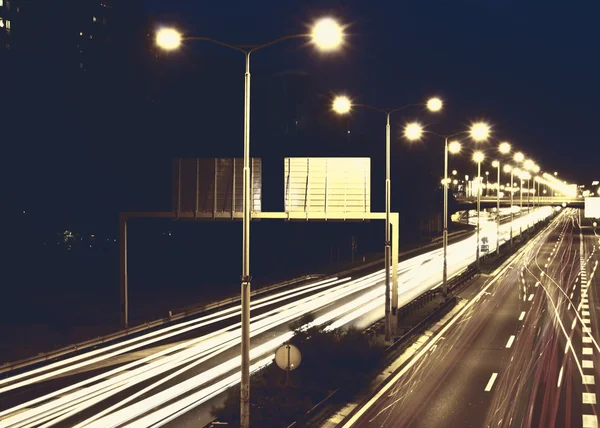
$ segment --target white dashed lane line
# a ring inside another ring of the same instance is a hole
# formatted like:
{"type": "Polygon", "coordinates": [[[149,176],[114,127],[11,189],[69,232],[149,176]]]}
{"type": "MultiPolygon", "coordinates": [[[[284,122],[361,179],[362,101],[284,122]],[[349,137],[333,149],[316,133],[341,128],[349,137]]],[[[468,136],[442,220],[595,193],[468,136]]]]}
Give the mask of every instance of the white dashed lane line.
{"type": "Polygon", "coordinates": [[[485,388],[486,393],[487,392],[491,391],[492,388],[495,381],[497,377],[498,373],[492,373],[492,374],[485,388]]]}

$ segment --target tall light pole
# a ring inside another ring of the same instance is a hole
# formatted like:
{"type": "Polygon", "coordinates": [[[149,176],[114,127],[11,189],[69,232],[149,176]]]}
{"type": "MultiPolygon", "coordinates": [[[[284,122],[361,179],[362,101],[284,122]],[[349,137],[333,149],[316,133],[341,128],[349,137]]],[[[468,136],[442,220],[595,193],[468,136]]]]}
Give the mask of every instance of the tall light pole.
{"type": "Polygon", "coordinates": [[[158,31],[156,35],[156,42],[158,46],[166,50],[173,50],[180,47],[182,40],[196,40],[210,42],[245,54],[243,152],[243,186],[242,197],[243,201],[242,230],[241,318],[241,373],[240,396],[240,427],[245,428],[250,426],[249,405],[250,393],[250,303],[251,287],[250,264],[250,232],[251,210],[250,123],[250,58],[251,54],[265,47],[270,46],[285,40],[299,38],[309,38],[318,49],[326,52],[338,49],[343,43],[344,35],[343,28],[333,18],[324,18],[317,21],[313,26],[310,33],[288,35],[260,45],[234,45],[207,37],[183,37],[176,29],[164,28],[158,31]]]}
{"type": "MultiPolygon", "coordinates": [[[[541,202],[540,200],[540,196],[539,191],[540,193],[540,187],[539,176],[534,177],[534,208],[535,206],[535,199],[537,198],[538,209],[539,207],[541,202]]],[[[540,167],[536,164],[534,164],[533,171],[536,175],[540,173],[540,167]]]]}
{"type": "Polygon", "coordinates": [[[507,164],[503,168],[504,172],[506,173],[510,172],[510,207],[511,211],[510,212],[511,216],[510,223],[510,245],[512,249],[513,243],[513,232],[514,210],[513,203],[514,193],[514,188],[513,175],[514,169],[511,165],[507,164]]]}
{"type": "Polygon", "coordinates": [[[482,180],[481,175],[481,164],[484,159],[484,154],[480,151],[476,151],[473,155],[473,160],[477,163],[478,169],[478,174],[477,181],[478,179],[477,202],[477,229],[476,236],[477,244],[476,255],[477,269],[481,268],[480,267],[480,210],[481,192],[482,188],[481,184],[482,180]]]}
{"type": "MultiPolygon", "coordinates": [[[[497,212],[496,220],[497,230],[497,245],[496,252],[498,256],[500,253],[500,217],[500,179],[501,181],[500,172],[500,161],[496,160],[491,165],[497,168],[497,212]]],[[[510,153],[511,149],[511,145],[507,142],[503,142],[498,145],[498,150],[500,153],[505,155],[510,153]]]]}
{"type": "Polygon", "coordinates": [[[396,108],[378,108],[370,105],[353,103],[347,96],[336,96],[333,101],[332,107],[335,112],[339,114],[348,114],[352,107],[360,107],[386,114],[385,161],[385,244],[384,248],[385,270],[385,341],[390,342],[392,334],[396,330],[396,326],[392,326],[390,315],[391,310],[396,311],[397,293],[397,289],[392,290],[392,296],[390,296],[390,272],[392,260],[391,259],[391,225],[390,221],[391,207],[391,178],[390,173],[391,141],[390,118],[391,114],[400,110],[415,106],[425,106],[430,112],[437,112],[441,110],[443,106],[442,101],[438,98],[431,98],[425,103],[408,104],[404,106],[396,108]]]}
{"type": "MultiPolygon", "coordinates": [[[[406,139],[413,141],[421,139],[423,134],[426,133],[434,135],[444,139],[444,174],[443,185],[444,189],[443,204],[443,280],[442,285],[443,295],[447,297],[447,258],[448,236],[448,187],[449,183],[448,172],[448,153],[459,153],[461,149],[461,141],[449,141],[453,138],[465,134],[469,134],[470,138],[477,142],[485,141],[489,138],[490,126],[482,122],[476,123],[471,126],[470,130],[460,132],[450,135],[443,135],[423,129],[421,125],[415,122],[406,125],[404,135],[406,139]]],[[[468,176],[465,176],[466,180],[468,180],[468,176]]]]}

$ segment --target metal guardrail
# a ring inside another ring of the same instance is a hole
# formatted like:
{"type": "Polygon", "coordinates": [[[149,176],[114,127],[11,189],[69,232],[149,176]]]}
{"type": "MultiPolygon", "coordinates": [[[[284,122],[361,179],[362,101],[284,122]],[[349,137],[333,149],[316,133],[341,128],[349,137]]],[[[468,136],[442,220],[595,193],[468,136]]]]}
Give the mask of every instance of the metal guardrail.
{"type": "MultiPolygon", "coordinates": [[[[439,307],[432,311],[429,315],[419,322],[385,349],[386,355],[386,359],[395,358],[392,354],[397,348],[425,326],[438,314],[456,301],[456,296],[453,296],[443,302],[439,307]]],[[[457,291],[474,281],[479,274],[479,270],[470,266],[462,272],[454,276],[448,283],[449,290],[453,291],[457,291]]],[[[338,393],[341,388],[338,388],[317,404],[306,413],[306,417],[310,417],[311,414],[314,414],[322,408],[338,393]]],[[[401,308],[403,309],[413,305],[422,305],[423,302],[432,300],[432,297],[423,297],[421,295],[401,308]]],[[[382,321],[380,320],[365,329],[362,334],[368,334],[379,327],[382,321]]],[[[441,290],[437,288],[430,291],[432,296],[441,294],[441,290]]],[[[287,427],[293,427],[299,425],[297,420],[287,427]]]]}
{"type": "MultiPolygon", "coordinates": [[[[204,312],[216,309],[233,304],[240,301],[240,297],[236,296],[199,306],[185,309],[176,314],[141,324],[135,327],[113,333],[54,350],[39,354],[35,356],[13,362],[9,362],[5,363],[0,366],[0,374],[5,373],[21,368],[40,363],[47,362],[64,356],[68,354],[80,352],[84,350],[108,343],[112,341],[139,333],[204,312]]],[[[270,286],[262,287],[251,292],[252,296],[261,294],[298,283],[322,277],[324,275],[316,274],[310,274],[284,282],[275,284],[270,286]]]]}
{"type": "MultiPolygon", "coordinates": [[[[229,298],[203,305],[182,310],[176,314],[143,323],[137,326],[84,341],[13,362],[7,362],[0,365],[0,374],[6,373],[35,364],[49,362],[69,354],[77,353],[92,348],[106,344],[113,341],[144,332],[154,328],[211,310],[217,309],[240,301],[239,295],[229,298]]],[[[268,292],[291,285],[312,279],[348,275],[357,271],[361,271],[383,263],[383,258],[354,267],[338,273],[325,275],[319,274],[307,275],[287,281],[264,287],[252,291],[251,296],[268,292]]],[[[440,242],[433,242],[398,254],[401,258],[420,251],[426,251],[430,248],[437,246],[440,242]]],[[[449,238],[461,236],[470,232],[462,230],[449,234],[449,238]]]]}

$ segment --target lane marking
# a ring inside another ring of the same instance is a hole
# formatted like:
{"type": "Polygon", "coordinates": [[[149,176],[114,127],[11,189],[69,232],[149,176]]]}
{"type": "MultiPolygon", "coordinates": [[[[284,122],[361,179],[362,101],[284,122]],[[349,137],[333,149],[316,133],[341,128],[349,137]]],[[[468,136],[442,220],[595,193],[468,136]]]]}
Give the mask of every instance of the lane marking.
{"type": "Polygon", "coordinates": [[[588,336],[583,336],[582,341],[584,343],[592,343],[592,338],[588,336]]]}
{"type": "Polygon", "coordinates": [[[596,397],[595,393],[589,393],[583,392],[582,395],[582,400],[583,404],[596,404],[596,397]]]}
{"type": "Polygon", "coordinates": [[[492,388],[495,381],[497,377],[498,373],[492,373],[492,374],[486,386],[484,391],[488,392],[491,391],[492,388]]]}
{"type": "MultiPolygon", "coordinates": [[[[377,401],[404,376],[406,372],[412,368],[446,332],[469,310],[489,288],[499,280],[508,270],[513,268],[513,265],[523,260],[524,254],[535,246],[540,241],[543,236],[547,237],[549,234],[541,233],[522,249],[508,260],[506,266],[499,271],[489,283],[472,299],[428,342],[415,355],[411,356],[406,365],[397,373],[391,378],[386,379],[385,385],[375,394],[371,397],[367,403],[358,409],[343,426],[345,428],[350,427],[356,423],[369,408],[377,401]]],[[[557,221],[556,219],[552,224],[557,221]]]]}
{"type": "Polygon", "coordinates": [[[524,318],[526,314],[526,312],[524,311],[522,311],[519,317],[519,321],[522,321],[524,318]]]}
{"type": "Polygon", "coordinates": [[[505,347],[508,348],[510,348],[512,345],[515,339],[515,335],[511,335],[509,338],[509,339],[505,347]]]}
{"type": "Polygon", "coordinates": [[[596,415],[589,415],[586,414],[582,415],[582,428],[596,428],[598,427],[598,423],[596,415]]]}
{"type": "Polygon", "coordinates": [[[590,312],[586,310],[583,310],[582,312],[582,316],[586,316],[588,317],[590,316],[590,312]]]}
{"type": "Polygon", "coordinates": [[[582,350],[582,354],[585,355],[593,355],[593,348],[588,347],[584,347],[582,350]]]}
{"type": "Polygon", "coordinates": [[[582,367],[584,368],[588,368],[593,369],[594,367],[593,360],[582,360],[582,367]]]}
{"type": "Polygon", "coordinates": [[[532,294],[529,295],[528,300],[528,301],[532,301],[532,300],[534,296],[533,292],[532,294]]]}

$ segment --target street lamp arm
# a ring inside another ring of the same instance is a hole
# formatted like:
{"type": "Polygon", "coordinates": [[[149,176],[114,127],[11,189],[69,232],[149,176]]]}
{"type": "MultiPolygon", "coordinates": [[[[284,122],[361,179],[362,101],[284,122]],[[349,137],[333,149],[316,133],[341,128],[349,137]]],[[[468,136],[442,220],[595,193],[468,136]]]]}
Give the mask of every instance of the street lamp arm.
{"type": "Polygon", "coordinates": [[[269,42],[259,45],[235,45],[228,43],[215,39],[207,37],[185,37],[184,40],[189,40],[206,41],[235,50],[243,53],[246,55],[263,48],[280,42],[289,39],[311,37],[307,34],[294,34],[278,38],[269,42]]]}
{"type": "Polygon", "coordinates": [[[248,46],[239,46],[243,49],[246,48],[248,53],[252,53],[253,52],[261,49],[278,43],[289,39],[304,38],[309,38],[311,34],[293,34],[278,38],[266,43],[260,45],[248,46]]]}
{"type": "Polygon", "coordinates": [[[397,108],[380,108],[374,107],[370,105],[364,104],[354,104],[353,102],[352,106],[355,107],[360,107],[383,113],[388,114],[405,109],[410,107],[424,105],[422,104],[410,104],[397,108]]]}
{"type": "Polygon", "coordinates": [[[249,53],[248,52],[247,50],[242,47],[234,45],[215,39],[207,37],[185,37],[184,40],[188,40],[205,41],[211,42],[211,43],[226,47],[230,49],[236,50],[245,54],[249,53]]]}

